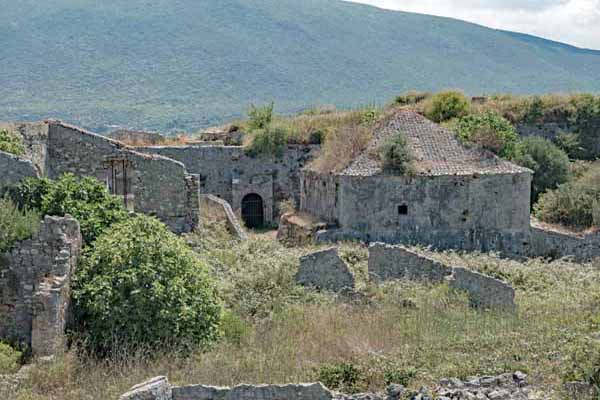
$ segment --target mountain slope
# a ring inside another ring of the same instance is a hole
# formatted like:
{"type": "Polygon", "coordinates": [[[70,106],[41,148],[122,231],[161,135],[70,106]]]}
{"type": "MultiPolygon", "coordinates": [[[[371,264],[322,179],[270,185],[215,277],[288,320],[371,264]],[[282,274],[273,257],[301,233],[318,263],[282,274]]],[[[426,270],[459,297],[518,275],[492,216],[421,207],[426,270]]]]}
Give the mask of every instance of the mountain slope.
{"type": "Polygon", "coordinates": [[[445,88],[461,88],[472,94],[499,92],[535,93],[565,91],[600,91],[600,52],[581,49],[529,36],[494,30],[456,20],[415,14],[380,10],[372,7],[332,0],[102,0],[0,0],[0,119],[32,119],[56,117],[102,131],[112,124],[140,128],[165,130],[198,128],[243,114],[249,104],[275,101],[279,112],[292,112],[311,104],[334,103],[344,107],[385,100],[407,89],[434,90],[445,88]]]}

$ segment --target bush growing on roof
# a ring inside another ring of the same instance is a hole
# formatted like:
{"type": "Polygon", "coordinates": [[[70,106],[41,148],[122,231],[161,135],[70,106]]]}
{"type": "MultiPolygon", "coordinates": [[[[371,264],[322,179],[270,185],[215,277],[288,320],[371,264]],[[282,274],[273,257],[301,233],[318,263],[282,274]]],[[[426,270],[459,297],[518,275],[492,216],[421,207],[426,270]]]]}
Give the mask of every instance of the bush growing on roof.
{"type": "Polygon", "coordinates": [[[425,111],[425,115],[431,120],[437,123],[440,123],[455,118],[460,118],[465,116],[469,113],[470,107],[470,103],[463,93],[455,91],[445,91],[437,94],[430,99],[425,111]]]}

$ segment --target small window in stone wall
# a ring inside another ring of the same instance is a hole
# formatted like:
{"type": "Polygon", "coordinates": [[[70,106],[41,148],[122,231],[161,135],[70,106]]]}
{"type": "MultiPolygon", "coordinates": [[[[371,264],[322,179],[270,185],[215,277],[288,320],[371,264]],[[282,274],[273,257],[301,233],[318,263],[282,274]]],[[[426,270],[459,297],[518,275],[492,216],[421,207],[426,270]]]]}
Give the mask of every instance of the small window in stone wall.
{"type": "Polygon", "coordinates": [[[408,206],[404,204],[398,206],[398,215],[408,215],[408,206]]]}

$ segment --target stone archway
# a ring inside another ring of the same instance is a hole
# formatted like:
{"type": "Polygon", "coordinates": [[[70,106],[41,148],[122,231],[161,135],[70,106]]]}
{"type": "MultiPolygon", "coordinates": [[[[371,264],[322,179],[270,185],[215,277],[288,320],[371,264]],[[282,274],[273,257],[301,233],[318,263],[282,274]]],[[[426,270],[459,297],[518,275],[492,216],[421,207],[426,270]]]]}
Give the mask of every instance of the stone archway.
{"type": "Polygon", "coordinates": [[[251,193],[243,197],[241,205],[241,212],[242,218],[245,224],[249,228],[259,228],[264,226],[264,209],[263,200],[261,196],[255,193],[251,193]]]}

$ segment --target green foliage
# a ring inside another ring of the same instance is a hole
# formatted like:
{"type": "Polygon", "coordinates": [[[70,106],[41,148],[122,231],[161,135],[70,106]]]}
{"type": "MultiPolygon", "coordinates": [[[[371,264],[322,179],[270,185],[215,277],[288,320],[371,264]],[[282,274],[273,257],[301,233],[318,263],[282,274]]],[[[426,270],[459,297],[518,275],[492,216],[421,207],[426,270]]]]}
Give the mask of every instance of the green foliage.
{"type": "Polygon", "coordinates": [[[411,174],[413,165],[412,167],[413,156],[407,143],[406,137],[402,134],[397,134],[388,138],[379,150],[384,170],[392,172],[396,174],[402,175],[411,174]]]}
{"type": "Polygon", "coordinates": [[[16,242],[30,238],[39,228],[40,217],[38,213],[30,210],[20,210],[8,197],[0,198],[0,253],[3,253],[11,249],[16,242]]]}
{"type": "Polygon", "coordinates": [[[17,156],[23,155],[25,153],[25,149],[23,145],[22,140],[20,136],[9,132],[6,130],[0,130],[0,150],[17,156]]]}
{"type": "Polygon", "coordinates": [[[62,216],[69,214],[78,220],[80,224],[82,235],[86,243],[91,244],[95,239],[99,235],[113,223],[124,220],[128,214],[119,198],[109,194],[105,186],[95,178],[89,177],[78,178],[71,174],[66,174],[55,181],[44,179],[27,179],[15,188],[10,189],[10,196],[23,208],[38,209],[41,215],[55,215],[62,216]]]}
{"type": "Polygon", "coordinates": [[[583,149],[582,149],[580,144],[578,135],[574,133],[569,133],[561,132],[554,140],[555,145],[562,150],[567,154],[570,159],[576,159],[581,153],[583,149]]]}
{"type": "Polygon", "coordinates": [[[0,375],[16,373],[20,367],[21,363],[22,353],[14,349],[10,346],[0,341],[0,375]]]}
{"type": "Polygon", "coordinates": [[[561,185],[557,189],[548,191],[540,196],[538,203],[534,206],[534,214],[541,220],[550,223],[554,223],[576,228],[588,228],[594,226],[600,226],[600,221],[597,216],[600,216],[600,164],[596,163],[586,171],[579,177],[561,185]]]}
{"type": "Polygon", "coordinates": [[[573,121],[575,127],[574,132],[578,135],[578,139],[581,149],[580,158],[588,160],[594,160],[600,157],[600,97],[596,97],[591,95],[583,95],[575,98],[574,103],[576,109],[573,121]]]}
{"type": "Polygon", "coordinates": [[[432,96],[432,94],[428,92],[410,91],[408,92],[396,97],[394,100],[394,104],[405,105],[414,105],[422,102],[426,100],[432,96]]]}
{"type": "Polygon", "coordinates": [[[245,153],[251,156],[258,156],[263,155],[280,157],[284,151],[288,141],[288,135],[287,131],[281,128],[274,128],[268,127],[264,129],[259,129],[254,131],[254,136],[250,145],[245,148],[245,153]]]}
{"type": "Polygon", "coordinates": [[[455,91],[444,91],[433,96],[426,107],[425,114],[430,120],[439,123],[455,118],[460,118],[468,115],[470,108],[470,103],[463,93],[455,91]]]}
{"type": "Polygon", "coordinates": [[[360,112],[360,124],[367,126],[372,124],[376,122],[380,116],[381,115],[381,111],[374,107],[369,107],[360,112]]]}
{"type": "Polygon", "coordinates": [[[220,319],[222,311],[215,287],[205,264],[201,263],[183,241],[168,230],[166,226],[154,218],[138,215],[123,222],[117,223],[95,241],[94,247],[84,254],[74,279],[73,294],[77,329],[85,336],[87,344],[96,351],[106,351],[122,346],[167,345],[180,346],[212,343],[218,336],[220,319]]]}
{"type": "Polygon", "coordinates": [[[457,134],[461,140],[475,144],[485,149],[489,150],[502,157],[509,157],[513,154],[518,135],[515,129],[508,120],[491,111],[487,111],[481,114],[471,115],[461,118],[456,126],[457,134]]]}
{"type": "Polygon", "coordinates": [[[356,393],[359,389],[359,383],[363,378],[360,369],[352,363],[346,362],[337,363],[321,366],[317,371],[317,378],[319,382],[323,383],[327,388],[345,393],[356,393]]]}
{"type": "Polygon", "coordinates": [[[8,188],[7,193],[13,201],[20,209],[24,209],[28,208],[32,209],[41,210],[43,205],[43,196],[48,193],[53,182],[46,178],[26,178],[17,185],[8,188]]]}
{"type": "Polygon", "coordinates": [[[273,117],[274,104],[273,102],[268,105],[260,107],[254,106],[256,105],[251,105],[248,114],[248,120],[247,124],[250,131],[259,130],[264,130],[269,127],[272,121],[273,117]]]}
{"type": "Polygon", "coordinates": [[[417,374],[418,370],[415,367],[403,368],[396,366],[388,366],[384,371],[384,380],[386,385],[395,384],[400,384],[404,386],[408,386],[410,382],[417,374]]]}
{"type": "Polygon", "coordinates": [[[541,137],[527,137],[519,142],[516,146],[512,160],[518,164],[534,171],[532,186],[532,204],[536,202],[540,194],[544,193],[547,189],[556,189],[558,185],[565,183],[569,179],[570,171],[570,165],[568,157],[565,152],[546,139],[541,137]]]}
{"type": "Polygon", "coordinates": [[[543,100],[539,96],[535,96],[532,100],[527,106],[525,111],[523,117],[524,122],[531,124],[539,124],[543,122],[543,118],[545,113],[545,109],[543,100]]]}
{"type": "Polygon", "coordinates": [[[570,350],[563,365],[563,382],[584,382],[590,384],[597,392],[600,396],[600,343],[596,340],[589,338],[582,338],[571,346],[570,350]]]}

